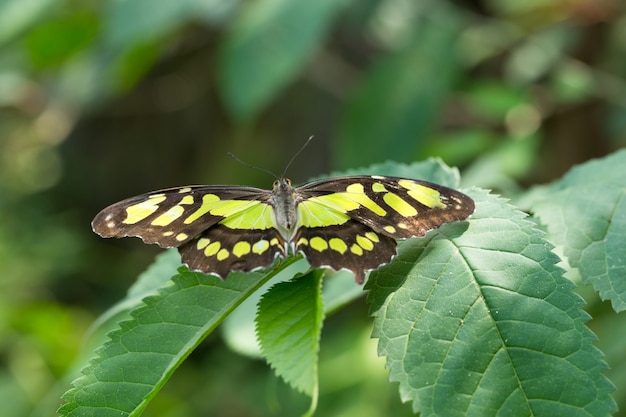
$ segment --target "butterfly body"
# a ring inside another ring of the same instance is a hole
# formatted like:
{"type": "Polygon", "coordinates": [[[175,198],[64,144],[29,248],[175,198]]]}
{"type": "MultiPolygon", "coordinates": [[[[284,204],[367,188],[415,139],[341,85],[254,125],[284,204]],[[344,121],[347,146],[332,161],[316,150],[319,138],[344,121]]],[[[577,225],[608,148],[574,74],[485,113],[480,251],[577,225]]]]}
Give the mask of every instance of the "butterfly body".
{"type": "Polygon", "coordinates": [[[423,181],[394,177],[372,176],[349,176],[328,179],[293,187],[289,179],[277,178],[271,191],[252,187],[222,186],[196,186],[168,189],[129,198],[105,208],[92,220],[93,231],[104,237],[138,236],[147,243],[155,243],[163,247],[178,247],[183,262],[191,269],[225,278],[230,271],[250,271],[270,266],[276,258],[302,253],[313,267],[352,270],[358,283],[363,283],[367,271],[389,262],[396,254],[396,239],[425,236],[426,232],[448,222],[463,220],[474,212],[474,201],[456,190],[423,181]]]}
{"type": "Polygon", "coordinates": [[[277,228],[281,234],[285,241],[290,241],[293,237],[295,233],[298,221],[297,206],[299,202],[295,190],[292,186],[290,180],[286,178],[280,178],[274,182],[272,193],[271,204],[274,210],[274,216],[277,228]]]}

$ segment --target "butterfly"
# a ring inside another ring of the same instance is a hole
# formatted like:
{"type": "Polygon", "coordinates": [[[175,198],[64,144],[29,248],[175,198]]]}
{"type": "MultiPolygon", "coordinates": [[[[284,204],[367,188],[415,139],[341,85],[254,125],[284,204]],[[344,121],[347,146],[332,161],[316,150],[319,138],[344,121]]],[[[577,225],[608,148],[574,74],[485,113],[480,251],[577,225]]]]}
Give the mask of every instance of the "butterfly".
{"type": "Polygon", "coordinates": [[[465,220],[474,212],[474,200],[459,191],[424,181],[388,176],[346,176],[321,180],[294,187],[289,178],[277,177],[271,190],[241,186],[190,186],[161,190],[129,198],[105,207],[92,221],[92,229],[102,237],[139,237],[146,243],[178,248],[182,261],[191,270],[219,276],[223,279],[232,271],[251,271],[271,266],[276,259],[301,253],[313,268],[345,269],[352,272],[357,283],[362,284],[368,271],[390,262],[397,253],[395,240],[423,236],[429,231],[449,222],[465,220]]]}

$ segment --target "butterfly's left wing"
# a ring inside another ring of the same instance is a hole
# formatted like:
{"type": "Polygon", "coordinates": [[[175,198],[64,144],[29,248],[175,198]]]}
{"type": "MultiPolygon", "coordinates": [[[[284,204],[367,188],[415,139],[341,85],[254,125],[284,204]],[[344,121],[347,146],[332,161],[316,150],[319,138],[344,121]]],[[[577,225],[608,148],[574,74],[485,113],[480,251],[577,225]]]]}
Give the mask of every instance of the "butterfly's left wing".
{"type": "Polygon", "coordinates": [[[269,202],[271,191],[248,187],[212,186],[192,186],[157,191],[123,200],[104,209],[92,221],[92,230],[104,237],[116,237],[135,236],[147,243],[155,243],[162,247],[178,247],[183,261],[190,269],[224,277],[232,270],[248,271],[270,265],[278,255],[284,254],[286,245],[274,227],[273,209],[269,202]]]}
{"type": "Polygon", "coordinates": [[[396,253],[396,239],[424,236],[426,232],[448,222],[463,220],[474,212],[474,203],[471,198],[455,190],[428,182],[395,177],[369,176],[350,176],[329,179],[306,184],[296,189],[299,204],[300,228],[294,243],[297,250],[303,252],[313,266],[330,266],[335,269],[348,268],[355,274],[357,282],[362,282],[366,271],[389,262],[396,253]]]}

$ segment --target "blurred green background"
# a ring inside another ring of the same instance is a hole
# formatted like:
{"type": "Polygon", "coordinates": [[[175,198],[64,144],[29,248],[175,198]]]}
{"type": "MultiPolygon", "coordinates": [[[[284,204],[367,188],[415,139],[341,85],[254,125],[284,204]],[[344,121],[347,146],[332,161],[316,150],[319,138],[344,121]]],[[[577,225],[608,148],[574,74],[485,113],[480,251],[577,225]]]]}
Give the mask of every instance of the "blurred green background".
{"type": "MultiPolygon", "coordinates": [[[[126,197],[156,189],[187,184],[243,184],[269,188],[273,178],[245,167],[225,156],[230,151],[247,162],[279,173],[311,134],[316,137],[287,172],[296,184],[328,172],[391,160],[409,162],[435,156],[462,170],[463,184],[486,187],[511,198],[531,186],[557,179],[573,165],[626,146],[626,6],[622,0],[445,1],[437,0],[252,0],[248,1],[198,0],[1,0],[0,5],[0,343],[0,402],[9,416],[50,415],[86,358],[76,359],[91,323],[120,297],[160,250],[135,240],[104,241],[91,232],[90,219],[104,206],[126,197]]],[[[146,411],[145,416],[244,416],[293,415],[305,411],[308,401],[279,382],[263,362],[233,353],[218,337],[206,341],[177,373],[146,411]]],[[[384,360],[376,358],[364,299],[328,319],[323,334],[319,415],[357,416],[410,415],[410,405],[401,405],[396,385],[387,384],[384,360]]],[[[624,390],[626,373],[613,370],[610,376],[624,390]]],[[[608,352],[610,362],[624,353],[608,352]]],[[[596,330],[611,329],[606,320],[596,330]]]]}

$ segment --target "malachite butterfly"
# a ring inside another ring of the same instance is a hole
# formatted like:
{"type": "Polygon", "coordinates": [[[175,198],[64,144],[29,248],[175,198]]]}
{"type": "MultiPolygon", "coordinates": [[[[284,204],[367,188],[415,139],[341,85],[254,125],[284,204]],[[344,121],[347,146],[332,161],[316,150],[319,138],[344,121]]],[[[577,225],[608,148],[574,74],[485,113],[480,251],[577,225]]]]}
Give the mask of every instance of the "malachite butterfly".
{"type": "Polygon", "coordinates": [[[467,219],[474,211],[474,200],[461,192],[428,182],[404,178],[381,176],[346,176],[321,180],[293,187],[290,180],[281,176],[276,178],[272,190],[238,186],[190,186],[157,191],[125,199],[102,210],[92,221],[92,229],[102,237],[137,236],[145,242],[163,247],[178,247],[183,262],[192,270],[225,278],[232,271],[250,271],[268,267],[277,259],[302,252],[312,267],[350,270],[359,284],[364,283],[366,272],[391,261],[396,254],[396,240],[424,236],[426,232],[447,223],[467,219]]]}

